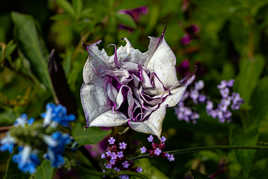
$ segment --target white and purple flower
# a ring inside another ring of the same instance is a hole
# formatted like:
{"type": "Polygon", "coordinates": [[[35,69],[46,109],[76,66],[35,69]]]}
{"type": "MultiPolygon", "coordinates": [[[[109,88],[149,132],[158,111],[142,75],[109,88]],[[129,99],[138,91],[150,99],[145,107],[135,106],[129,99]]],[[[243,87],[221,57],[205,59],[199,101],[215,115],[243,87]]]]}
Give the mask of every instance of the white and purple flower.
{"type": "Polygon", "coordinates": [[[88,59],[84,67],[83,74],[83,78],[84,82],[81,88],[80,94],[82,103],[88,126],[109,127],[119,126],[128,124],[134,131],[155,135],[160,137],[162,129],[162,125],[166,112],[166,108],[175,106],[180,100],[187,86],[187,81],[183,84],[178,81],[175,67],[176,63],[176,57],[164,39],[164,32],[159,38],[151,37],[148,51],[143,53],[132,47],[129,41],[125,37],[126,45],[116,49],[114,56],[108,56],[104,50],[99,50],[97,45],[101,42],[100,41],[87,47],[89,55],[88,59]]]}

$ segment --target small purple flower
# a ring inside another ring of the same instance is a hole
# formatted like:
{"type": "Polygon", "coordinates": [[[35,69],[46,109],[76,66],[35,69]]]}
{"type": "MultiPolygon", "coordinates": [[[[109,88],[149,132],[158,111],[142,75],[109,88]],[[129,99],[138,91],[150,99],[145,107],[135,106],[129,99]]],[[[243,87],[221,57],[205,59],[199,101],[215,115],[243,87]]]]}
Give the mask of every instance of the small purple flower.
{"type": "Polygon", "coordinates": [[[137,167],[136,172],[141,173],[143,170],[141,167],[137,167]]]}
{"type": "Polygon", "coordinates": [[[167,158],[171,163],[171,161],[175,161],[174,155],[173,154],[169,154],[167,157],[167,158]]]}
{"type": "Polygon", "coordinates": [[[192,90],[190,93],[190,97],[192,98],[195,103],[196,103],[199,96],[199,92],[196,90],[192,90]]]}
{"type": "Polygon", "coordinates": [[[118,151],[120,152],[117,152],[117,157],[121,159],[122,157],[123,159],[124,155],[122,151],[118,151]]]}
{"type": "Polygon", "coordinates": [[[147,152],[147,148],[144,146],[140,148],[140,151],[142,154],[147,152]]]}
{"type": "Polygon", "coordinates": [[[222,82],[221,80],[221,82],[218,86],[217,85],[218,89],[223,89],[227,87],[227,83],[224,79],[222,82]]]}
{"type": "Polygon", "coordinates": [[[110,156],[112,160],[113,159],[116,160],[118,156],[117,155],[115,152],[112,152],[110,156]]]}
{"type": "Polygon", "coordinates": [[[186,45],[190,44],[191,40],[191,38],[189,34],[185,34],[181,39],[182,40],[180,40],[182,45],[186,45]]]}
{"type": "Polygon", "coordinates": [[[161,154],[162,150],[158,148],[157,147],[154,151],[154,153],[157,157],[158,156],[161,154]]]}
{"type": "Polygon", "coordinates": [[[222,88],[224,89],[220,89],[221,96],[224,98],[228,97],[229,93],[229,89],[227,88],[222,88]]]}
{"type": "Polygon", "coordinates": [[[112,152],[108,150],[106,153],[107,154],[105,155],[110,157],[112,154],[112,152]]]}
{"type": "Polygon", "coordinates": [[[234,80],[229,80],[227,83],[228,88],[229,87],[233,87],[234,83],[234,80]]]}
{"type": "Polygon", "coordinates": [[[107,156],[103,153],[102,155],[101,153],[101,159],[105,159],[106,157],[107,156]]]}
{"type": "Polygon", "coordinates": [[[120,169],[116,167],[113,169],[117,172],[120,172],[120,169]]]}
{"type": "Polygon", "coordinates": [[[120,177],[119,175],[120,179],[129,179],[129,176],[127,175],[120,175],[120,177]]]}
{"type": "Polygon", "coordinates": [[[126,149],[127,145],[125,142],[121,142],[120,144],[119,142],[119,149],[124,150],[126,149]]]}
{"type": "Polygon", "coordinates": [[[194,112],[193,114],[192,112],[191,119],[193,119],[194,120],[199,119],[199,114],[194,112]]]}
{"type": "Polygon", "coordinates": [[[128,161],[124,161],[122,164],[123,168],[128,168],[130,165],[128,161]]]}
{"type": "Polygon", "coordinates": [[[115,165],[116,161],[115,159],[111,159],[109,163],[112,165],[115,165]]]}
{"type": "Polygon", "coordinates": [[[152,135],[151,135],[147,138],[148,142],[153,142],[153,138],[154,139],[152,135]]]}
{"type": "Polygon", "coordinates": [[[204,88],[204,82],[201,80],[195,83],[195,90],[199,90],[198,91],[204,88]]]}
{"type": "Polygon", "coordinates": [[[148,13],[148,8],[146,6],[142,6],[137,8],[132,9],[120,10],[119,13],[124,14],[126,14],[132,17],[135,22],[139,22],[138,21],[140,17],[140,15],[144,15],[148,13]]]}
{"type": "Polygon", "coordinates": [[[211,111],[213,108],[213,102],[211,101],[207,101],[206,108],[207,111],[211,111]]]}
{"type": "Polygon", "coordinates": [[[240,96],[239,93],[233,93],[231,99],[232,97],[232,104],[231,108],[234,110],[238,110],[239,109],[241,104],[243,104],[244,101],[243,100],[240,96]]]}
{"type": "Polygon", "coordinates": [[[112,137],[111,136],[108,140],[108,142],[111,146],[112,145],[115,143],[115,139],[112,137]]]}
{"type": "Polygon", "coordinates": [[[204,103],[206,100],[206,96],[201,94],[200,94],[198,98],[198,101],[202,103],[204,103]]]}
{"type": "Polygon", "coordinates": [[[226,118],[229,119],[232,115],[233,114],[229,111],[225,111],[223,114],[225,119],[226,118]]]}
{"type": "Polygon", "coordinates": [[[112,165],[110,163],[106,163],[105,166],[105,168],[110,169],[112,168],[112,165]]]}
{"type": "Polygon", "coordinates": [[[163,143],[167,140],[166,139],[163,135],[161,138],[161,142],[163,143]]]}

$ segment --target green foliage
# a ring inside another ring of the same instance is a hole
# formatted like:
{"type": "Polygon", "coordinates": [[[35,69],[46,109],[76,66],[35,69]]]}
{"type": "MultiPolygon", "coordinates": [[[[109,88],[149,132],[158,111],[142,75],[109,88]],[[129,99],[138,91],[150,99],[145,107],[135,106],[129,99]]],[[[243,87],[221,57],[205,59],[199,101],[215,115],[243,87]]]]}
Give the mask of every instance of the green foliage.
{"type": "Polygon", "coordinates": [[[110,131],[108,130],[102,130],[98,128],[86,128],[81,126],[83,125],[79,124],[75,124],[73,127],[72,131],[72,135],[76,141],[79,145],[94,144],[98,143],[99,142],[106,136],[110,134],[110,131]]]}
{"type": "Polygon", "coordinates": [[[31,177],[31,179],[52,179],[53,177],[54,172],[54,168],[51,165],[50,161],[46,160],[45,159],[37,169],[36,173],[34,173],[31,177]]]}
{"type": "MultiPolygon", "coordinates": [[[[147,36],[159,36],[166,24],[167,26],[165,38],[177,57],[177,64],[187,58],[190,62],[193,69],[195,64],[200,64],[200,72],[196,77],[205,81],[205,93],[211,96],[219,97],[216,85],[222,80],[235,79],[235,92],[239,92],[245,102],[241,110],[233,112],[232,122],[224,125],[206,115],[205,106],[201,106],[196,109],[201,116],[196,125],[177,120],[173,109],[169,109],[166,116],[163,133],[167,138],[167,149],[174,149],[193,146],[223,144],[229,144],[249,146],[268,142],[268,92],[268,65],[267,61],[268,55],[268,0],[168,0],[164,1],[156,0],[137,0],[133,1],[125,0],[96,0],[92,1],[82,0],[69,0],[43,1],[26,0],[22,9],[20,4],[7,3],[3,2],[0,7],[8,6],[7,10],[0,13],[0,127],[11,125],[19,114],[25,113],[38,118],[46,103],[53,101],[53,91],[47,67],[49,50],[54,48],[61,58],[65,74],[70,88],[75,97],[74,103],[78,106],[76,110],[78,114],[82,113],[79,94],[82,81],[82,70],[87,57],[87,53],[82,44],[89,44],[102,39],[101,47],[106,48],[108,52],[113,51],[106,46],[112,43],[120,45],[122,37],[127,37],[133,46],[143,51],[147,50],[148,40],[147,36]],[[195,23],[200,29],[195,38],[186,46],[181,44],[180,39],[185,35],[187,27],[195,23]],[[137,22],[129,15],[119,13],[120,10],[141,7],[148,6],[148,14],[140,16],[137,22]],[[120,24],[132,28],[133,32],[118,28],[120,24]],[[17,12],[10,11],[17,8],[17,12]]],[[[135,163],[144,169],[143,174],[151,178],[183,178],[187,176],[194,178],[205,178],[219,170],[219,165],[224,163],[226,170],[215,178],[250,178],[267,179],[268,152],[249,150],[227,151],[204,151],[193,154],[178,155],[174,163],[169,163],[162,160],[154,160],[142,159],[135,163]]],[[[71,134],[80,146],[87,144],[96,144],[112,132],[94,128],[85,128],[85,119],[79,115],[79,121],[73,124],[71,134]]],[[[68,162],[76,171],[81,178],[99,178],[100,173],[96,172],[90,161],[79,152],[75,151],[68,155],[68,162]],[[88,167],[80,166],[81,162],[88,167]]],[[[0,153],[0,178],[30,178],[20,172],[7,153],[0,153]]],[[[55,172],[50,166],[48,161],[44,161],[31,178],[52,178],[55,172]]],[[[144,139],[144,135],[135,133],[135,138],[139,141],[144,139]]]]}
{"type": "Polygon", "coordinates": [[[12,15],[12,19],[15,25],[16,35],[16,37],[23,52],[29,60],[31,65],[32,70],[38,78],[45,86],[46,87],[52,91],[53,90],[51,84],[49,77],[47,66],[47,60],[48,54],[46,53],[46,49],[44,49],[43,43],[41,38],[38,35],[38,34],[35,23],[32,17],[27,15],[24,15],[19,13],[13,12],[12,15]]]}
{"type": "Polygon", "coordinates": [[[169,178],[155,167],[153,166],[152,165],[148,159],[142,159],[137,162],[136,161],[137,166],[140,166],[144,170],[142,174],[143,174],[151,179],[165,179],[169,178]]]}

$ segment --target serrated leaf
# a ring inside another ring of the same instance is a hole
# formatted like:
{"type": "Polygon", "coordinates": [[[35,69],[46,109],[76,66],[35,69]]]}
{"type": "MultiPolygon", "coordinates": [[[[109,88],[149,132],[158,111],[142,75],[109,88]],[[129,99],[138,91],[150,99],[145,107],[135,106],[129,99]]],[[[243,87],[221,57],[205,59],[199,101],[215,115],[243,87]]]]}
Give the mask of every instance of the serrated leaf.
{"type": "Polygon", "coordinates": [[[42,48],[42,44],[41,39],[38,35],[36,27],[34,20],[31,16],[18,13],[14,12],[12,12],[12,19],[15,25],[16,36],[19,42],[20,47],[25,55],[29,61],[31,65],[31,69],[33,72],[44,85],[53,92],[53,91],[49,77],[47,66],[47,54],[43,54],[42,48]]]}
{"type": "Polygon", "coordinates": [[[130,16],[125,14],[121,14],[117,13],[116,16],[116,17],[118,21],[118,23],[119,23],[132,28],[136,28],[136,25],[134,21],[130,16]]]}
{"type": "Polygon", "coordinates": [[[50,161],[46,160],[45,159],[37,169],[35,173],[31,176],[31,179],[52,179],[54,174],[54,169],[51,165],[50,161]]]}
{"type": "Polygon", "coordinates": [[[105,137],[110,134],[111,131],[109,130],[102,130],[99,128],[92,127],[88,128],[83,128],[81,124],[77,123],[77,124],[73,126],[72,135],[77,143],[80,145],[93,144],[95,144],[99,142],[105,137]]]}
{"type": "Polygon", "coordinates": [[[66,0],[56,0],[56,3],[67,13],[68,13],[74,17],[75,17],[75,12],[73,8],[70,3],[66,0]]]}

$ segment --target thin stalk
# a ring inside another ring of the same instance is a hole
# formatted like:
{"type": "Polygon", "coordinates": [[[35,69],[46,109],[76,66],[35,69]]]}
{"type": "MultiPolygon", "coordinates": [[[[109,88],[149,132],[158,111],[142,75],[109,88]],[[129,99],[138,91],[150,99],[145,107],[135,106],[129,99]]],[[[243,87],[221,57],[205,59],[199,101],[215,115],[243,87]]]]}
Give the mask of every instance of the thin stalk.
{"type": "MultiPolygon", "coordinates": [[[[205,146],[193,147],[181,149],[179,149],[168,151],[164,151],[170,154],[182,154],[196,152],[204,150],[268,150],[268,146],[248,146],[230,145],[216,145],[212,146],[205,146]]],[[[138,156],[129,158],[129,160],[136,160],[138,159],[150,157],[150,155],[148,154],[143,154],[138,156]]]]}

